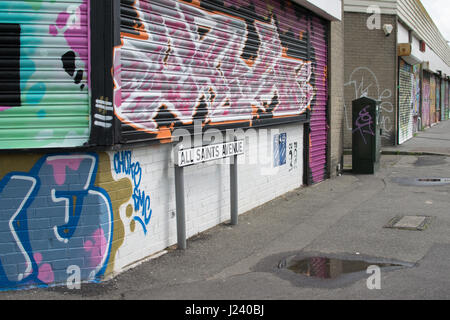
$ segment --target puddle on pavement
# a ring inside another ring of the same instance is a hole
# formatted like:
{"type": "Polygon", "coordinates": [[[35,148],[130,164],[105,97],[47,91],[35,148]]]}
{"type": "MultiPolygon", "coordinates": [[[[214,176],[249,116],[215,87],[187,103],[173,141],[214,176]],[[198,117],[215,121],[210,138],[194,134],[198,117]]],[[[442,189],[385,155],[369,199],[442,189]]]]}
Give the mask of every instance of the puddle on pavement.
{"type": "Polygon", "coordinates": [[[322,279],[334,279],[344,274],[356,273],[361,271],[366,272],[370,266],[377,266],[381,268],[392,267],[397,267],[401,266],[397,264],[379,263],[370,263],[365,261],[347,260],[333,259],[322,257],[311,257],[300,260],[293,260],[285,267],[289,270],[295,273],[310,277],[322,279]]]}
{"type": "Polygon", "coordinates": [[[374,266],[378,266],[383,274],[401,269],[413,267],[417,265],[411,263],[388,259],[372,257],[360,254],[359,255],[345,254],[329,254],[323,255],[319,253],[305,252],[280,253],[266,257],[250,269],[257,272],[266,272],[274,274],[279,277],[292,283],[293,285],[301,287],[324,288],[341,288],[352,284],[361,279],[368,278],[371,274],[368,273],[369,267],[374,266]]]}
{"type": "Polygon", "coordinates": [[[392,178],[393,182],[401,185],[410,186],[440,186],[449,185],[450,183],[450,178],[411,178],[407,177],[409,178],[392,178]]]}

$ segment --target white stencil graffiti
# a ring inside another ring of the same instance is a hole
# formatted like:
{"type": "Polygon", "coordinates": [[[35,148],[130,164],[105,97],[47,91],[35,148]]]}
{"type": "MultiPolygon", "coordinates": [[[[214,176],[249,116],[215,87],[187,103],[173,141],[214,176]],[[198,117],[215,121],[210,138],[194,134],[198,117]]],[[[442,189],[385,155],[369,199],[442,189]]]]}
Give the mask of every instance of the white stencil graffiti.
{"type": "MultiPolygon", "coordinates": [[[[349,81],[344,84],[346,96],[346,101],[352,101],[362,97],[366,97],[381,101],[380,128],[382,131],[382,137],[389,140],[392,138],[393,123],[391,117],[394,110],[394,106],[390,100],[392,97],[392,91],[388,89],[382,91],[378,79],[373,71],[366,67],[358,67],[351,73],[349,81]]],[[[348,116],[351,111],[351,106],[347,106],[344,101],[345,114],[347,130],[352,131],[352,123],[348,116]]]]}

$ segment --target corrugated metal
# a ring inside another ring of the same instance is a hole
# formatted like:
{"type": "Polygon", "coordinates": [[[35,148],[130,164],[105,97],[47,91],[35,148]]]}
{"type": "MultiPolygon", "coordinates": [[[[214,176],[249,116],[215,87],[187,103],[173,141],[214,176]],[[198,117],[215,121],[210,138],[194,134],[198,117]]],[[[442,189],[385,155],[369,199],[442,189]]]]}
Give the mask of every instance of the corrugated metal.
{"type": "Polygon", "coordinates": [[[68,147],[81,146],[88,140],[90,119],[88,75],[89,77],[89,37],[88,16],[89,0],[67,0],[63,1],[0,1],[0,46],[2,47],[0,57],[0,149],[56,147],[68,147]]]}
{"type": "Polygon", "coordinates": [[[436,79],[435,75],[431,74],[430,79],[430,125],[436,124],[436,79]]]}
{"type": "Polygon", "coordinates": [[[269,5],[263,0],[253,1],[249,4],[232,1],[217,2],[213,1],[199,1],[191,3],[171,0],[149,2],[122,0],[122,28],[121,67],[118,77],[119,89],[116,96],[117,116],[123,121],[123,136],[131,136],[137,131],[143,131],[162,139],[170,135],[169,129],[179,125],[192,125],[194,120],[201,120],[203,124],[212,126],[229,123],[251,126],[254,120],[268,121],[272,119],[305,114],[313,96],[313,90],[310,84],[311,64],[306,59],[308,55],[307,20],[297,5],[275,2],[269,5]]]}
{"type": "Polygon", "coordinates": [[[326,119],[327,93],[327,62],[326,23],[311,12],[289,1],[266,1],[262,0],[244,1],[231,0],[218,2],[210,0],[192,1],[161,0],[155,1],[145,1],[121,0],[121,24],[122,46],[116,49],[116,57],[120,57],[116,67],[115,77],[116,87],[115,98],[116,114],[122,123],[122,136],[125,142],[138,139],[143,132],[162,142],[170,141],[172,130],[179,126],[190,128],[195,120],[201,121],[204,127],[236,126],[244,128],[275,123],[306,114],[308,109],[312,109],[311,158],[310,164],[314,183],[323,180],[326,170],[326,154],[327,128],[326,119]]]}
{"type": "Polygon", "coordinates": [[[402,144],[413,137],[414,121],[413,117],[414,105],[413,94],[414,96],[414,74],[412,68],[413,67],[402,60],[401,59],[399,69],[399,136],[399,144],[402,144]]]}
{"type": "Polygon", "coordinates": [[[430,115],[431,109],[430,110],[431,98],[431,83],[430,74],[424,70],[423,74],[422,87],[422,115],[421,113],[422,121],[422,127],[425,128],[430,127],[431,123],[430,115]]]}
{"type": "Polygon", "coordinates": [[[311,28],[311,45],[314,51],[314,68],[315,72],[313,77],[314,85],[316,91],[315,100],[312,106],[311,114],[310,153],[310,166],[312,178],[312,183],[317,183],[322,181],[326,178],[327,168],[327,149],[328,129],[327,116],[328,94],[327,66],[328,62],[327,29],[325,22],[317,17],[313,17],[311,28]]]}

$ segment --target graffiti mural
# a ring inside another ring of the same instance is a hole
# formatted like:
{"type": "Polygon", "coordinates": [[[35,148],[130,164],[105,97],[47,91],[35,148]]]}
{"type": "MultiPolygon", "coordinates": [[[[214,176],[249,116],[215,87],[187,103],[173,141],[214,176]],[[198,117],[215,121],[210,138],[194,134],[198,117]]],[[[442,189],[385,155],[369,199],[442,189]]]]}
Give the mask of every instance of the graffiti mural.
{"type": "Polygon", "coordinates": [[[238,1],[226,1],[219,3],[204,1],[167,1],[164,5],[143,1],[121,0],[122,14],[125,18],[122,27],[122,45],[115,50],[116,63],[120,63],[115,69],[115,94],[116,114],[123,122],[139,131],[158,134],[179,125],[187,125],[198,119],[205,124],[216,125],[232,122],[244,122],[247,126],[252,120],[301,115],[309,108],[315,95],[311,79],[314,70],[312,62],[307,60],[303,52],[307,49],[306,36],[308,29],[307,19],[296,14],[294,6],[290,4],[283,7],[279,2],[270,7],[263,1],[242,2],[238,1]],[[284,18],[295,20],[288,28],[279,22],[284,18]],[[252,9],[251,18],[245,13],[252,9]]]}
{"type": "MultiPolygon", "coordinates": [[[[392,137],[394,127],[393,118],[394,107],[391,100],[393,96],[391,90],[387,89],[382,89],[378,80],[374,72],[368,68],[364,67],[358,67],[351,74],[348,82],[344,84],[345,88],[351,94],[347,95],[349,101],[352,101],[362,97],[367,97],[381,102],[380,109],[381,110],[380,117],[380,129],[382,129],[382,138],[390,140],[392,137]]],[[[351,112],[351,106],[344,104],[346,111],[345,113],[346,117],[346,126],[349,131],[353,130],[351,121],[348,117],[351,112]]]]}
{"type": "Polygon", "coordinates": [[[89,130],[89,67],[88,16],[89,0],[76,0],[68,2],[42,1],[0,1],[0,42],[2,49],[0,56],[0,120],[3,124],[0,133],[0,149],[80,146],[87,141],[89,130]]]}
{"type": "Polygon", "coordinates": [[[108,160],[108,156],[93,154],[58,154],[44,156],[39,159],[30,161],[19,157],[2,160],[3,167],[0,171],[0,231],[0,289],[65,284],[70,271],[75,267],[81,271],[81,281],[98,281],[113,267],[115,254],[123,238],[123,224],[120,220],[118,212],[119,206],[131,199],[131,184],[127,178],[116,182],[112,179],[110,165],[99,170],[100,158],[108,160]],[[111,200],[110,194],[117,188],[125,190],[123,198],[111,200]],[[23,171],[7,171],[7,167],[20,167],[23,171]],[[109,186],[105,189],[97,186],[102,180],[109,186]]]}
{"type": "MultiPolygon", "coordinates": [[[[123,174],[131,178],[133,188],[132,201],[134,208],[134,212],[138,213],[138,215],[134,215],[130,227],[133,232],[135,229],[135,222],[139,223],[142,228],[145,235],[147,234],[150,221],[152,215],[151,202],[150,196],[142,189],[143,181],[143,170],[139,161],[132,161],[132,151],[123,151],[115,154],[114,157],[114,170],[117,175],[123,174]]],[[[131,217],[132,213],[128,207],[126,216],[131,217]]]]}

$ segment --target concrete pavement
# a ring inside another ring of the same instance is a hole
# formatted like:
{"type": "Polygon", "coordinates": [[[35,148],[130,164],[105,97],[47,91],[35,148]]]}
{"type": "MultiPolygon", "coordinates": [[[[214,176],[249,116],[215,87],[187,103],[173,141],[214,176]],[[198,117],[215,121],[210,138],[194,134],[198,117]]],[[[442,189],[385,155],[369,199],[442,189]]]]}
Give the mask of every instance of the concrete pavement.
{"type": "Polygon", "coordinates": [[[385,147],[383,149],[384,154],[396,154],[398,153],[403,154],[407,153],[428,154],[450,155],[450,121],[439,122],[437,125],[417,133],[414,138],[399,146],[385,147]]]}
{"type": "MultiPolygon", "coordinates": [[[[450,156],[387,154],[382,157],[381,170],[372,176],[358,176],[348,173],[315,186],[295,190],[240,217],[238,226],[220,225],[189,240],[187,251],[170,250],[159,258],[146,262],[106,283],[83,285],[81,291],[56,288],[0,293],[0,299],[82,299],[217,300],[261,300],[414,299],[450,299],[450,224],[449,201],[450,184],[438,186],[401,185],[396,178],[450,178],[450,156]],[[305,255],[402,263],[403,267],[388,271],[382,271],[381,290],[369,290],[367,286],[368,273],[362,272],[341,277],[334,280],[312,280],[279,267],[281,261],[295,255],[305,255]],[[409,231],[383,228],[391,219],[399,215],[424,215],[433,217],[431,225],[425,231],[409,231]]],[[[433,151],[442,155],[450,144],[449,123],[443,123],[409,142],[399,149],[427,153],[433,151]],[[439,139],[439,143],[430,142],[439,139]]]]}

